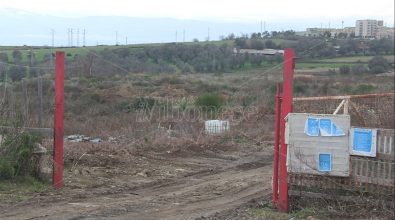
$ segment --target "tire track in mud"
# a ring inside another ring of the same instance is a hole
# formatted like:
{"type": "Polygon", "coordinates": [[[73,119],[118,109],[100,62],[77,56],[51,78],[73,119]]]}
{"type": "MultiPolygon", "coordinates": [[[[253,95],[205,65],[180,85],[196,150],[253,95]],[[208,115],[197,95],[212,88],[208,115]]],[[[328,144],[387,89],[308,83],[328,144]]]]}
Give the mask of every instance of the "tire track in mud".
{"type": "MultiPolygon", "coordinates": [[[[271,168],[270,155],[254,153],[236,160],[224,161],[219,164],[217,160],[210,165],[208,169],[199,171],[180,178],[163,180],[142,185],[135,188],[118,192],[114,194],[98,195],[80,199],[74,199],[46,204],[34,203],[12,209],[8,212],[0,215],[2,219],[193,219],[204,216],[205,217],[223,211],[238,207],[253,199],[261,197],[266,194],[270,193],[271,183],[271,168]]],[[[210,159],[204,158],[206,163],[210,159]]],[[[185,161],[186,157],[181,159],[185,161]]]]}

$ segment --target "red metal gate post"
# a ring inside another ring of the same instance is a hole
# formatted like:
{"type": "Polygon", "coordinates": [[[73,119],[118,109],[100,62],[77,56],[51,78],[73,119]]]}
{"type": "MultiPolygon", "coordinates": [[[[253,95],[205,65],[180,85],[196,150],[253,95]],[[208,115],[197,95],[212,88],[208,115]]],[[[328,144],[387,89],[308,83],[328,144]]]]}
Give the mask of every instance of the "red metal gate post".
{"type": "Polygon", "coordinates": [[[294,61],[295,57],[294,50],[290,48],[285,48],[284,53],[284,59],[283,82],[282,108],[281,121],[281,145],[279,159],[279,187],[278,210],[281,212],[288,212],[289,205],[288,202],[288,188],[287,169],[286,165],[287,155],[287,146],[285,143],[285,118],[288,114],[288,113],[292,112],[293,86],[294,61]]]}
{"type": "Polygon", "coordinates": [[[275,106],[276,110],[275,115],[275,135],[274,150],[273,171],[273,177],[272,182],[273,180],[272,193],[272,205],[274,208],[277,204],[278,196],[278,169],[279,151],[280,131],[281,108],[281,98],[280,83],[277,83],[276,98],[276,102],[275,106]]]}
{"type": "Polygon", "coordinates": [[[56,68],[55,91],[55,107],[54,130],[54,152],[53,157],[54,161],[53,172],[53,186],[58,189],[62,187],[64,183],[63,180],[63,137],[64,131],[63,127],[64,107],[64,61],[65,55],[64,57],[64,52],[58,51],[56,53],[56,68]]]}

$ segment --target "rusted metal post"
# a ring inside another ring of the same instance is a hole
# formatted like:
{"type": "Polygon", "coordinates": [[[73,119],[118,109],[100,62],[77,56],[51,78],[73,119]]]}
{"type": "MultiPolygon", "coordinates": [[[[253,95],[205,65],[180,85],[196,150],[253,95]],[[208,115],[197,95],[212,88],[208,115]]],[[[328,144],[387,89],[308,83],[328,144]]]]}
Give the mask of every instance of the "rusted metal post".
{"type": "Polygon", "coordinates": [[[284,53],[284,59],[283,82],[282,108],[281,121],[281,145],[279,159],[279,187],[278,210],[281,212],[288,212],[289,205],[288,202],[288,188],[287,169],[286,165],[287,155],[287,146],[285,143],[285,119],[288,113],[292,112],[293,90],[293,82],[294,64],[295,54],[293,49],[289,48],[285,48],[284,53]]]}
{"type": "Polygon", "coordinates": [[[276,96],[276,101],[275,108],[276,106],[275,119],[275,133],[274,152],[273,169],[273,173],[272,198],[272,205],[274,208],[277,204],[278,196],[278,171],[279,151],[280,131],[281,108],[281,100],[280,83],[277,83],[276,96]]]}
{"type": "Polygon", "coordinates": [[[64,182],[63,181],[63,138],[64,130],[63,126],[64,110],[64,61],[65,55],[64,57],[64,52],[56,51],[56,68],[55,91],[55,106],[54,129],[54,152],[53,157],[54,161],[53,170],[53,186],[58,189],[63,187],[64,182]]]}

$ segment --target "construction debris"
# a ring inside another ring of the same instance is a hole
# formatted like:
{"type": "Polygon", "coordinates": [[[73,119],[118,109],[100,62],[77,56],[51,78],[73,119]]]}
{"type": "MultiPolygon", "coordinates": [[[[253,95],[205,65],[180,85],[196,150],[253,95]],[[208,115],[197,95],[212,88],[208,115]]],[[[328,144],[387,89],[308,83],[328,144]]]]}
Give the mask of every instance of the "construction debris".
{"type": "Polygon", "coordinates": [[[87,142],[98,143],[102,142],[102,139],[100,138],[94,138],[83,135],[75,134],[77,135],[70,135],[65,138],[66,141],[73,142],[87,142]]]}

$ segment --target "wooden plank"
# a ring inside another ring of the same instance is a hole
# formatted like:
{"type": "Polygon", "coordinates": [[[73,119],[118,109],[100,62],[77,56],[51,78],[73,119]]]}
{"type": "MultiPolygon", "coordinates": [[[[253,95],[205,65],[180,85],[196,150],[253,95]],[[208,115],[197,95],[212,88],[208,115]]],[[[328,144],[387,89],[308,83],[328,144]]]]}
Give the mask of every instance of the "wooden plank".
{"type": "Polygon", "coordinates": [[[365,202],[374,203],[378,203],[378,204],[382,202],[382,199],[367,198],[359,196],[348,196],[331,194],[314,192],[310,192],[302,190],[289,190],[289,196],[302,197],[304,197],[314,199],[332,199],[330,198],[337,200],[350,202],[350,201],[358,203],[365,202]]]}
{"type": "Polygon", "coordinates": [[[323,100],[336,100],[349,99],[368,98],[380,97],[391,96],[395,96],[395,93],[376,93],[374,94],[355,95],[337,96],[331,96],[313,97],[297,97],[293,98],[293,101],[306,101],[323,100]]]}
{"type": "MultiPolygon", "coordinates": [[[[42,135],[46,137],[53,137],[53,129],[51,128],[38,128],[24,127],[22,128],[18,128],[18,130],[30,133],[33,133],[42,135]]],[[[0,131],[7,133],[17,128],[6,126],[0,126],[0,131]]]]}
{"type": "Polygon", "coordinates": [[[394,183],[393,180],[389,179],[381,178],[376,178],[376,180],[374,180],[371,178],[364,176],[356,176],[362,184],[363,183],[367,183],[376,184],[374,183],[379,182],[378,186],[379,185],[394,187],[394,183]]]}

